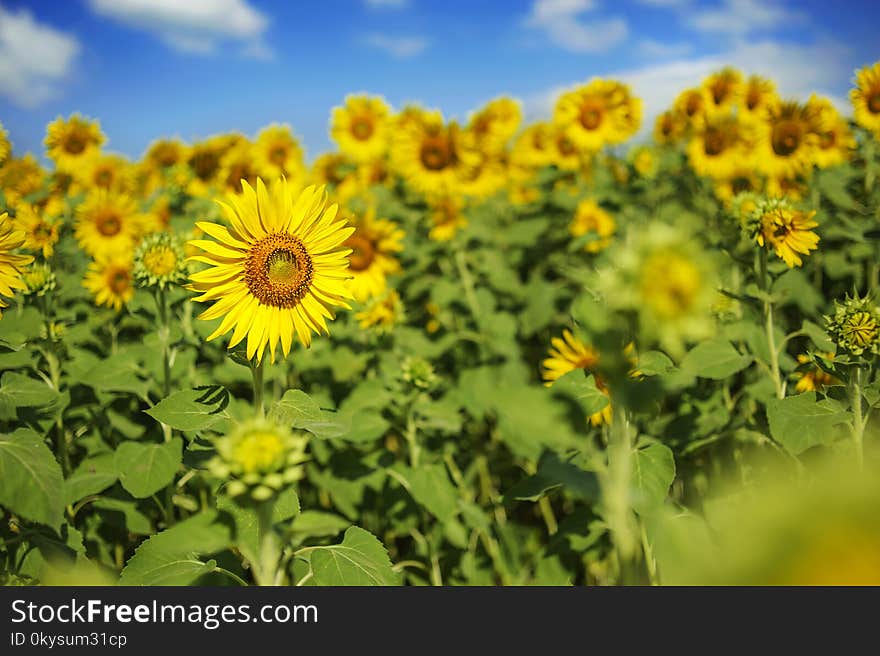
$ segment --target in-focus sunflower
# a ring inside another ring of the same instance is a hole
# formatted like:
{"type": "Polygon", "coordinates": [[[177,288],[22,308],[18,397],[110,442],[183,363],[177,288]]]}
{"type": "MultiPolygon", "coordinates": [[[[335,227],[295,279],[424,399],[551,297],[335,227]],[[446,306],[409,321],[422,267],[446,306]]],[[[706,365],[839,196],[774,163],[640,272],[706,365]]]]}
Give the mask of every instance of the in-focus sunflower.
{"type": "Polygon", "coordinates": [[[55,162],[57,168],[70,172],[74,171],[86,160],[97,152],[105,140],[97,121],[92,121],[78,114],[73,114],[66,120],[60,116],[47,126],[47,133],[44,141],[49,158],[55,162]]]}
{"type": "Polygon", "coordinates": [[[791,101],[783,101],[776,104],[768,109],[766,121],[761,122],[755,152],[755,161],[760,170],[768,176],[782,175],[791,177],[808,172],[813,166],[818,143],[818,136],[816,132],[816,112],[811,110],[807,106],[791,101]]]}
{"type": "Polygon", "coordinates": [[[750,224],[750,229],[756,242],[762,247],[770,248],[791,268],[802,265],[801,255],[807,255],[818,247],[820,237],[812,230],[819,225],[814,219],[815,211],[806,212],[794,209],[788,202],[778,199],[767,199],[754,210],[750,224]]]}
{"type": "Polygon", "coordinates": [[[748,161],[748,145],[742,134],[742,125],[731,115],[716,115],[707,117],[695,131],[687,147],[688,160],[694,171],[700,175],[718,179],[730,178],[735,170],[748,161]]]}
{"type": "Polygon", "coordinates": [[[91,263],[82,285],[93,294],[96,305],[101,306],[111,307],[118,313],[133,298],[135,290],[133,276],[131,254],[126,255],[114,254],[98,258],[91,263]]]}
{"type": "Polygon", "coordinates": [[[337,205],[327,206],[327,195],[323,187],[309,186],[297,196],[284,178],[275,181],[268,187],[258,178],[256,190],[244,181],[242,195],[232,195],[220,206],[231,227],[198,221],[197,227],[216,240],[194,240],[189,243],[205,252],[188,258],[211,266],[192,275],[190,288],[201,294],[192,300],[200,302],[217,301],[198,317],[207,320],[223,317],[219,326],[207,339],[214,339],[233,330],[228,348],[234,348],[247,336],[247,356],[260,362],[268,345],[272,362],[279,342],[285,357],[289,354],[295,333],[304,346],[310,346],[312,333],[328,332],[326,319],[333,319],[335,307],[349,308],[345,300],[352,297],[347,287],[350,250],[341,246],[353,232],[344,219],[336,220],[337,205]]]}
{"type": "Polygon", "coordinates": [[[807,105],[811,112],[816,118],[818,139],[814,156],[815,165],[822,169],[837,165],[849,160],[853,151],[856,147],[856,142],[847,122],[837,111],[828,98],[821,98],[814,95],[809,98],[807,105]]]}
{"type": "Polygon", "coordinates": [[[585,199],[579,203],[572,221],[569,226],[569,231],[572,236],[577,237],[589,235],[595,238],[586,243],[584,248],[587,252],[596,253],[606,248],[610,243],[616,229],[616,224],[612,216],[591,199],[585,199]]]}
{"type": "Polygon", "coordinates": [[[185,262],[185,255],[182,240],[175,234],[168,232],[155,232],[144,237],[135,249],[133,259],[133,269],[134,277],[140,286],[156,287],[163,289],[167,286],[184,283],[187,273],[187,268],[185,262]]]}
{"type": "Polygon", "coordinates": [[[22,204],[17,207],[14,223],[17,229],[24,234],[24,248],[42,253],[43,258],[50,258],[54,252],[54,245],[59,241],[59,228],[60,222],[47,218],[31,205],[22,204]]]}
{"type": "Polygon", "coordinates": [[[641,122],[641,100],[631,95],[628,87],[620,82],[595,78],[585,85],[561,95],[556,104],[553,120],[556,125],[563,129],[575,145],[580,149],[590,151],[599,151],[604,145],[621,143],[635,133],[641,122]]]}
{"type": "Polygon", "coordinates": [[[847,297],[843,303],[835,301],[835,311],[833,315],[825,316],[826,326],[829,335],[839,348],[855,356],[870,355],[880,355],[880,307],[870,295],[865,297],[847,297]]]}
{"type": "Polygon", "coordinates": [[[743,91],[742,74],[735,69],[728,67],[710,75],[703,81],[702,86],[707,99],[707,109],[708,113],[719,112],[729,112],[732,107],[738,103],[743,91]]]}
{"type": "Polygon", "coordinates": [[[389,130],[391,123],[389,108],[383,97],[357,96],[351,95],[346,98],[344,106],[334,108],[332,112],[330,131],[331,137],[338,145],[340,150],[356,162],[366,162],[382,158],[388,149],[389,137],[389,130]]]}
{"type": "Polygon", "coordinates": [[[856,72],[856,87],[850,90],[850,97],[854,110],[854,117],[857,123],[874,134],[875,138],[880,139],[880,60],[870,67],[866,67],[856,72]]]}
{"type": "Polygon", "coordinates": [[[386,276],[401,270],[396,255],[403,249],[401,242],[405,234],[395,223],[386,219],[376,219],[375,209],[371,207],[355,224],[356,231],[344,241],[344,246],[351,249],[349,270],[352,277],[348,284],[348,288],[355,299],[361,302],[380,295],[386,289],[386,276]]]}
{"type": "Polygon", "coordinates": [[[420,123],[410,123],[405,130],[396,134],[392,142],[391,153],[392,165],[406,181],[411,188],[426,195],[450,193],[456,190],[460,176],[469,165],[473,165],[477,155],[471,137],[460,129],[456,123],[444,124],[442,114],[435,112],[425,112],[420,123]]]}
{"type": "Polygon", "coordinates": [[[0,318],[2,318],[2,309],[9,306],[4,297],[11,298],[15,289],[23,290],[27,286],[21,281],[21,276],[26,266],[33,261],[33,256],[17,254],[14,251],[23,245],[25,238],[23,233],[15,228],[5,212],[0,215],[0,318]]]}
{"type": "Polygon", "coordinates": [[[477,146],[486,153],[497,153],[503,151],[507,143],[516,132],[522,119],[522,113],[518,102],[512,98],[501,97],[491,101],[471,116],[468,123],[468,130],[474,135],[477,146]]]}
{"type": "Polygon", "coordinates": [[[95,258],[119,254],[129,255],[142,231],[143,216],[138,212],[136,203],[129,195],[98,190],[89,194],[76,210],[75,237],[84,251],[95,258]]]}
{"type": "Polygon", "coordinates": [[[273,124],[264,128],[257,136],[254,146],[255,155],[258,160],[257,168],[261,175],[266,175],[270,179],[274,179],[284,176],[290,181],[301,180],[305,169],[302,148],[288,125],[273,124]]]}
{"type": "MultiPolygon", "coordinates": [[[[555,337],[551,340],[552,346],[548,352],[548,356],[543,362],[543,376],[546,386],[550,387],[553,383],[564,375],[577,369],[582,369],[593,374],[597,389],[607,396],[609,395],[607,386],[600,376],[594,373],[599,361],[599,354],[597,350],[583,342],[566,328],[563,332],[563,338],[555,337]]],[[[595,426],[611,422],[613,412],[610,402],[601,410],[592,414],[589,418],[591,424],[595,426]]]]}
{"type": "Polygon", "coordinates": [[[454,238],[458,231],[466,227],[468,222],[462,211],[463,207],[463,201],[459,195],[449,195],[429,198],[430,217],[432,224],[429,234],[429,238],[435,241],[448,241],[454,238]]]}

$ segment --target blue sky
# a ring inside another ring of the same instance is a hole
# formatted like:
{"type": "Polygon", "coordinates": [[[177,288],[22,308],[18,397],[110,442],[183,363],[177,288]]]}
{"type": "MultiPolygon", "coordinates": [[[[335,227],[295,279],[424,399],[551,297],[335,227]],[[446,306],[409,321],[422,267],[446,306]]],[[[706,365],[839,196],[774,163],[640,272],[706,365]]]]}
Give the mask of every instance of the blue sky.
{"type": "Polygon", "coordinates": [[[854,69],[880,59],[880,3],[875,1],[645,0],[336,0],[291,2],[267,0],[0,0],[0,117],[18,152],[41,154],[45,125],[55,117],[78,111],[99,120],[109,139],[108,149],[137,158],[154,138],[174,135],[190,140],[236,129],[250,135],[269,122],[288,122],[302,139],[310,158],[331,147],[326,126],[330,109],[351,92],[382,93],[395,107],[411,99],[464,119],[472,108],[504,92],[522,99],[528,117],[546,117],[559,90],[596,75],[621,77],[644,99],[648,117],[663,109],[678,91],[727,63],[774,78],[785,95],[805,96],[814,90],[831,96],[843,108],[854,69]]]}

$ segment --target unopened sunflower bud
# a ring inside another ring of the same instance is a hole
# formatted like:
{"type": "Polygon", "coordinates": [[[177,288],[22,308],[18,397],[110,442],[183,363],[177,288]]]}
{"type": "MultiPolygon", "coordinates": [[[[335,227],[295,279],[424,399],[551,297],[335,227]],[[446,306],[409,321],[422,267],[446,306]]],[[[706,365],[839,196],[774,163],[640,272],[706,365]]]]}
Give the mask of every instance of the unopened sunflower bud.
{"type": "Polygon", "coordinates": [[[827,328],[832,340],[837,344],[839,348],[853,355],[861,356],[867,353],[876,355],[880,353],[880,308],[871,298],[847,297],[843,304],[837,302],[834,315],[825,317],[827,328]]]}

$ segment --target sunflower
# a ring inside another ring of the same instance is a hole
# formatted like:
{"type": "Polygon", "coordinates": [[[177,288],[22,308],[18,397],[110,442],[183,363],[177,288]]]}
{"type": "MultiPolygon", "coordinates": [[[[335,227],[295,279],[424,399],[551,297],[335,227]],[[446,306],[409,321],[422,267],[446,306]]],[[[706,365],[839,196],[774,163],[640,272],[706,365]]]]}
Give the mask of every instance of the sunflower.
{"type": "Polygon", "coordinates": [[[187,274],[183,244],[181,240],[177,235],[167,232],[154,232],[141,240],[134,252],[133,261],[133,269],[134,277],[140,286],[157,287],[161,289],[171,285],[182,284],[185,280],[187,274]]]}
{"type": "Polygon", "coordinates": [[[108,256],[100,257],[91,263],[82,285],[93,294],[96,305],[101,306],[111,307],[118,313],[133,298],[135,290],[133,276],[131,255],[112,254],[108,256]]]}
{"type": "Polygon", "coordinates": [[[522,120],[522,114],[519,103],[515,100],[507,97],[501,97],[491,101],[471,116],[468,123],[468,130],[474,135],[476,143],[481,150],[486,153],[497,153],[503,151],[509,140],[516,132],[522,120]]]}
{"type": "Polygon", "coordinates": [[[255,155],[258,161],[257,167],[261,175],[265,175],[272,179],[284,176],[290,181],[299,180],[303,177],[305,168],[302,148],[288,125],[273,124],[264,128],[257,136],[254,146],[255,155]]]}
{"type": "Polygon", "coordinates": [[[616,229],[616,224],[612,216],[591,199],[587,199],[580,202],[577,208],[573,219],[569,226],[569,231],[572,236],[579,237],[590,234],[594,238],[585,244],[584,249],[591,253],[597,253],[609,246],[616,229]]]}
{"type": "Polygon", "coordinates": [[[14,222],[17,230],[21,231],[24,236],[24,242],[23,247],[28,250],[41,252],[43,258],[50,258],[54,252],[54,245],[59,241],[59,222],[48,218],[31,205],[21,204],[17,208],[14,222]]]}
{"type": "Polygon", "coordinates": [[[44,141],[49,158],[55,162],[57,168],[68,171],[75,171],[84,161],[97,152],[105,140],[104,136],[97,121],[92,121],[78,114],[73,114],[66,120],[59,116],[56,120],[47,126],[47,133],[44,141]]]}
{"type": "Polygon", "coordinates": [[[721,112],[729,112],[731,108],[739,102],[743,89],[742,74],[735,69],[728,67],[710,75],[703,81],[702,86],[707,101],[706,105],[708,113],[721,112]]]}
{"type": "Polygon", "coordinates": [[[863,68],[856,73],[856,87],[850,91],[850,99],[853,105],[855,122],[873,133],[876,138],[880,140],[880,61],[871,66],[863,68]]]}
{"type": "Polygon", "coordinates": [[[129,195],[97,190],[90,193],[76,209],[75,237],[84,251],[95,258],[115,254],[124,254],[129,255],[142,231],[143,218],[139,213],[135,202],[129,195]]]}
{"type": "Polygon", "coordinates": [[[556,104],[553,120],[555,124],[565,131],[568,136],[579,149],[589,151],[599,151],[604,145],[621,143],[635,133],[641,121],[641,100],[632,96],[627,85],[614,81],[595,78],[586,85],[561,95],[556,104]]]}
{"type": "Polygon", "coordinates": [[[467,167],[475,164],[474,160],[476,155],[471,137],[460,129],[456,123],[444,124],[441,113],[436,112],[425,112],[420,123],[410,123],[405,130],[396,134],[392,142],[391,151],[392,164],[411,188],[426,195],[448,193],[456,189],[459,178],[467,167]]]}
{"type": "Polygon", "coordinates": [[[448,195],[429,198],[429,209],[432,226],[429,232],[429,238],[435,241],[448,241],[454,238],[458,231],[466,227],[468,222],[462,212],[463,201],[459,195],[448,195]]]}
{"type": "Polygon", "coordinates": [[[655,121],[653,133],[654,140],[658,143],[663,144],[672,144],[678,142],[682,137],[685,131],[685,122],[677,112],[671,111],[667,111],[660,114],[655,121]]]}
{"type": "Polygon", "coordinates": [[[779,102],[774,83],[770,80],[753,74],[746,80],[739,103],[737,116],[744,122],[758,122],[765,121],[768,109],[779,102]]]}
{"type": "Polygon", "coordinates": [[[550,143],[551,163],[561,170],[570,171],[580,170],[584,165],[584,160],[581,153],[575,144],[564,130],[559,129],[554,131],[550,143]]]}
{"type": "Polygon", "coordinates": [[[81,168],[74,172],[74,177],[86,190],[99,189],[124,192],[129,190],[131,186],[130,167],[129,162],[121,156],[109,154],[96,153],[84,161],[81,168]]]}
{"type": "Polygon", "coordinates": [[[312,181],[318,185],[329,185],[336,187],[342,184],[351,174],[355,169],[354,164],[344,154],[338,153],[324,153],[316,158],[312,166],[311,177],[312,181]]]}
{"type": "Polygon", "coordinates": [[[686,128],[690,128],[699,127],[705,118],[707,106],[707,96],[699,89],[686,89],[677,96],[673,103],[673,111],[683,122],[686,128]]]}
{"type": "Polygon", "coordinates": [[[404,321],[404,308],[397,290],[390,289],[381,297],[375,299],[363,310],[355,315],[361,329],[366,330],[372,329],[380,334],[390,332],[398,324],[404,321]]]}
{"type": "Polygon", "coordinates": [[[250,185],[254,185],[262,172],[258,167],[254,145],[248,141],[242,140],[229,149],[221,159],[220,166],[219,182],[224,189],[238,193],[242,193],[242,179],[250,185]]]}
{"type": "MultiPolygon", "coordinates": [[[[220,171],[220,162],[223,155],[232,144],[228,136],[222,135],[209,138],[194,144],[190,147],[186,161],[192,173],[192,179],[187,190],[191,195],[198,196],[204,195],[216,180],[220,171]]],[[[238,135],[229,135],[235,137],[242,138],[238,135]]]]}
{"type": "MultiPolygon", "coordinates": [[[[833,385],[840,384],[840,381],[831,374],[819,367],[814,360],[809,354],[798,354],[797,359],[801,370],[795,372],[797,379],[796,388],[796,392],[823,391],[825,387],[833,385]]],[[[827,360],[834,360],[835,354],[833,353],[827,352],[820,355],[827,360]]]]}
{"type": "Polygon", "coordinates": [[[814,95],[808,100],[807,106],[816,119],[818,138],[814,159],[816,166],[820,168],[826,168],[837,165],[849,160],[856,146],[856,142],[847,122],[837,111],[827,98],[820,98],[814,95]]]}
{"type": "Polygon", "coordinates": [[[790,101],[777,103],[768,109],[767,120],[761,124],[755,155],[756,164],[762,172],[769,176],[783,175],[789,177],[808,172],[812,168],[819,140],[816,130],[818,117],[816,111],[796,102],[790,101]]]}
{"type": "Polygon", "coordinates": [[[371,207],[355,224],[356,230],[344,243],[345,247],[352,249],[349,257],[351,278],[348,284],[348,289],[357,301],[362,302],[379,295],[386,289],[386,275],[399,272],[400,266],[396,256],[403,248],[401,242],[405,234],[395,223],[386,219],[376,219],[375,209],[371,207]]]}
{"type": "Polygon", "coordinates": [[[8,303],[3,299],[12,297],[15,289],[21,290],[27,288],[20,278],[24,268],[34,260],[32,256],[16,254],[12,251],[24,245],[25,235],[15,227],[5,212],[0,215],[0,318],[2,318],[2,309],[8,307],[8,303]]]}
{"type": "Polygon", "coordinates": [[[145,155],[145,160],[148,164],[156,169],[162,170],[167,169],[178,164],[185,163],[187,158],[188,150],[186,145],[178,139],[162,139],[154,141],[149,147],[145,155]]]}
{"type": "Polygon", "coordinates": [[[0,122],[0,165],[2,165],[11,153],[12,149],[7,133],[3,126],[2,122],[0,122]]]}
{"type": "Polygon", "coordinates": [[[458,192],[465,196],[480,199],[488,198],[502,189],[507,182],[507,174],[505,162],[499,155],[483,154],[470,166],[463,168],[459,176],[458,192]]]}
{"type": "Polygon", "coordinates": [[[207,320],[223,317],[219,326],[207,339],[213,339],[234,330],[228,348],[233,348],[247,336],[247,356],[260,362],[268,344],[272,362],[279,342],[285,357],[289,354],[295,333],[304,346],[310,346],[312,333],[327,332],[326,318],[332,319],[334,305],[348,309],[346,299],[351,297],[347,287],[350,250],[341,246],[354,230],[343,220],[336,220],[337,205],[327,206],[327,195],[323,187],[309,186],[297,196],[284,178],[273,181],[269,188],[258,177],[256,190],[244,181],[242,195],[229,195],[228,203],[220,203],[230,227],[199,221],[196,226],[218,241],[195,240],[190,243],[205,253],[188,258],[211,266],[191,275],[191,289],[200,293],[193,301],[217,301],[198,317],[207,320]]]}
{"type": "Polygon", "coordinates": [[[340,150],[356,162],[365,162],[383,158],[388,148],[391,123],[389,107],[382,97],[358,96],[351,95],[346,98],[344,106],[333,108],[330,129],[331,138],[338,144],[340,150]]]}
{"type": "Polygon", "coordinates": [[[835,311],[833,315],[825,316],[826,326],[829,335],[839,348],[855,356],[862,356],[867,350],[867,355],[880,355],[880,307],[869,295],[863,298],[858,296],[852,297],[847,296],[843,304],[835,300],[835,311]]]}
{"type": "Polygon", "coordinates": [[[720,179],[729,178],[736,168],[742,166],[748,159],[748,150],[747,143],[743,136],[742,126],[731,116],[716,115],[707,118],[695,132],[687,147],[688,160],[694,171],[700,175],[720,179]]]}
{"type": "Polygon", "coordinates": [[[553,164],[553,153],[552,142],[555,131],[549,123],[539,122],[526,127],[515,141],[511,153],[511,162],[518,166],[529,168],[539,168],[553,164]]]}
{"type": "Polygon", "coordinates": [[[22,157],[9,157],[0,168],[0,189],[3,193],[7,206],[13,206],[23,197],[31,194],[39,190],[43,184],[45,173],[33,156],[29,153],[22,157]]]}
{"type": "Polygon", "coordinates": [[[803,175],[798,176],[777,175],[766,178],[764,192],[768,197],[783,198],[793,201],[798,201],[803,199],[807,192],[808,188],[807,182],[808,178],[803,175]]]}
{"type": "Polygon", "coordinates": [[[740,163],[731,169],[727,177],[721,178],[715,180],[714,190],[717,198],[725,203],[730,203],[738,194],[755,193],[762,191],[762,180],[754,171],[753,167],[740,163]]]}
{"type": "Polygon", "coordinates": [[[658,171],[659,164],[656,152],[648,146],[638,146],[629,153],[629,158],[635,171],[643,178],[651,179],[655,177],[658,171]]]}
{"type": "MultiPolygon", "coordinates": [[[[599,362],[599,353],[592,347],[584,343],[566,328],[563,332],[563,338],[555,337],[551,340],[552,346],[548,352],[548,356],[543,362],[543,376],[546,386],[550,387],[553,383],[564,375],[577,369],[582,369],[593,374],[596,388],[606,396],[609,396],[607,386],[602,378],[594,372],[599,362]]],[[[591,424],[595,426],[610,423],[612,418],[612,409],[610,401],[603,409],[590,415],[589,419],[591,424]]]]}
{"type": "Polygon", "coordinates": [[[820,237],[811,230],[819,225],[814,219],[815,211],[806,212],[794,209],[785,200],[769,199],[757,207],[753,214],[750,227],[754,239],[762,247],[770,248],[791,268],[802,265],[801,254],[806,255],[817,248],[820,237]]]}

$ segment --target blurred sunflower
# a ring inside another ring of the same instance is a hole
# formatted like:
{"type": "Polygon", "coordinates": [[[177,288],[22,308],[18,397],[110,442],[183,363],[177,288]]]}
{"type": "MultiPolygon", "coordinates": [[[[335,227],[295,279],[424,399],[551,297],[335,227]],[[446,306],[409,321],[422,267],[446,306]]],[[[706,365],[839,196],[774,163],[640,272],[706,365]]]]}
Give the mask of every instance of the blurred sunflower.
{"type": "Polygon", "coordinates": [[[147,150],[144,158],[146,163],[153,168],[157,170],[162,170],[167,169],[178,164],[185,163],[188,155],[188,149],[186,145],[178,139],[160,139],[151,143],[147,150]]]}
{"type": "MultiPolygon", "coordinates": [[[[822,391],[828,386],[840,384],[838,379],[818,366],[811,355],[807,354],[800,354],[796,357],[799,364],[799,370],[794,373],[797,379],[796,388],[796,392],[822,391]]],[[[833,360],[836,354],[827,352],[819,354],[826,360],[833,360]]]]}
{"type": "Polygon", "coordinates": [[[533,168],[539,168],[553,164],[554,155],[552,145],[555,131],[549,123],[539,122],[528,126],[523,131],[515,140],[511,153],[511,162],[519,166],[533,168]]]}
{"type": "Polygon", "coordinates": [[[819,225],[814,219],[815,211],[806,212],[794,209],[788,202],[778,199],[767,199],[754,210],[749,225],[753,239],[762,247],[769,248],[791,268],[803,265],[800,255],[807,255],[813,250],[817,249],[820,237],[811,230],[819,225]]]}
{"type": "Polygon", "coordinates": [[[262,172],[259,168],[254,145],[245,139],[233,145],[223,156],[220,163],[219,183],[223,189],[237,193],[242,193],[242,180],[246,181],[250,185],[254,185],[262,172]]]}
{"type": "Polygon", "coordinates": [[[485,153],[497,153],[504,150],[508,141],[514,136],[523,118],[519,103],[514,99],[507,97],[500,97],[489,102],[470,117],[467,128],[474,135],[477,146],[485,153]]]}
{"type": "Polygon", "coordinates": [[[880,139],[880,60],[869,67],[864,68],[856,72],[856,87],[850,90],[850,99],[853,105],[855,121],[860,125],[874,134],[875,138],[880,139]]]}
{"type": "Polygon", "coordinates": [[[54,245],[59,241],[59,228],[60,222],[46,218],[33,206],[26,204],[22,204],[17,207],[14,223],[16,227],[24,236],[24,248],[31,251],[40,252],[45,260],[54,254],[54,245]]]}
{"type": "Polygon", "coordinates": [[[25,235],[15,227],[5,212],[0,215],[0,318],[2,318],[2,309],[9,306],[3,297],[12,298],[15,289],[23,290],[27,286],[20,280],[26,266],[33,261],[33,256],[17,254],[13,252],[24,245],[25,235]]]}
{"type": "Polygon", "coordinates": [[[83,286],[93,294],[96,305],[101,306],[112,307],[117,313],[133,298],[135,290],[133,276],[131,255],[114,254],[100,257],[91,263],[83,281],[83,286]]]}
{"type": "Polygon", "coordinates": [[[672,111],[665,111],[659,115],[655,121],[653,136],[656,142],[660,144],[670,144],[675,143],[681,139],[685,131],[685,124],[679,113],[672,111]]]}
{"type": "Polygon", "coordinates": [[[383,158],[388,148],[391,121],[389,108],[383,97],[357,96],[351,95],[346,98],[344,106],[333,108],[329,133],[341,151],[357,162],[365,162],[383,158]]]}
{"type": "Polygon", "coordinates": [[[631,150],[628,156],[628,158],[632,165],[634,170],[643,178],[651,179],[656,176],[659,166],[657,155],[651,147],[642,145],[631,150]]]}
{"type": "Polygon", "coordinates": [[[584,162],[581,153],[575,144],[564,130],[559,129],[555,131],[550,140],[550,151],[551,157],[550,162],[561,170],[568,171],[575,171],[583,168],[584,162]]]}
{"type": "Polygon", "coordinates": [[[295,333],[303,345],[310,346],[312,333],[327,332],[326,319],[333,319],[334,306],[349,309],[346,300],[351,297],[347,287],[350,250],[341,246],[354,230],[342,219],[336,221],[337,205],[327,206],[327,195],[323,187],[310,186],[297,195],[285,179],[276,180],[268,187],[258,178],[255,189],[245,182],[242,195],[229,194],[228,203],[219,203],[231,227],[200,221],[196,226],[216,240],[194,240],[189,243],[204,252],[188,259],[208,264],[209,268],[192,274],[190,289],[200,293],[193,300],[198,302],[217,301],[198,316],[204,321],[224,317],[208,341],[233,331],[228,347],[233,348],[247,336],[247,356],[260,362],[268,345],[272,362],[279,342],[285,358],[289,353],[295,333]]]}
{"type": "Polygon", "coordinates": [[[760,177],[755,173],[754,168],[746,163],[739,163],[732,167],[727,177],[716,179],[714,188],[717,199],[729,204],[737,195],[751,193],[759,193],[762,189],[763,183],[760,177]]]}
{"type": "Polygon", "coordinates": [[[48,157],[54,161],[57,168],[71,172],[96,152],[104,142],[105,138],[97,121],[92,121],[78,114],[73,114],[66,120],[60,116],[47,126],[47,132],[44,143],[47,148],[48,157]]]}
{"type": "Polygon", "coordinates": [[[767,177],[765,184],[765,194],[770,197],[783,198],[793,201],[802,200],[807,192],[807,178],[803,175],[796,176],[778,175],[767,177]]]}
{"type": "Polygon", "coordinates": [[[386,275],[399,272],[400,266],[396,256],[403,248],[401,242],[405,234],[395,223],[386,219],[376,219],[375,208],[371,207],[354,224],[356,229],[345,241],[343,246],[352,250],[349,256],[351,278],[348,283],[348,289],[357,301],[362,302],[382,294],[386,287],[386,275]]]}
{"type": "Polygon", "coordinates": [[[507,173],[504,160],[500,156],[492,155],[481,155],[473,164],[462,169],[459,176],[458,192],[465,196],[480,199],[488,198],[502,189],[507,182],[507,173]]]}
{"type": "Polygon", "coordinates": [[[579,149],[590,151],[599,151],[604,145],[621,143],[635,133],[641,121],[641,100],[631,95],[628,87],[620,82],[595,78],[585,85],[561,95],[556,103],[553,120],[555,124],[565,131],[568,136],[579,149]]]}
{"type": "Polygon", "coordinates": [[[305,169],[302,148],[288,125],[273,124],[264,128],[257,136],[254,145],[255,156],[258,161],[257,168],[261,175],[267,175],[269,180],[284,176],[291,182],[301,180],[305,169]]]}
{"type": "Polygon", "coordinates": [[[680,117],[687,128],[699,127],[705,117],[707,99],[705,94],[699,89],[686,89],[677,96],[673,103],[673,112],[680,117]]]}
{"type": "Polygon", "coordinates": [[[192,145],[188,151],[187,164],[192,172],[193,176],[187,191],[192,195],[197,196],[204,195],[216,180],[220,170],[220,161],[230,144],[228,139],[224,135],[210,138],[192,145]]]}
{"type": "Polygon", "coordinates": [[[703,81],[702,86],[707,99],[706,109],[709,113],[718,112],[729,112],[734,105],[738,104],[743,91],[743,85],[742,74],[735,69],[728,67],[710,75],[703,81]]]}
{"type": "Polygon", "coordinates": [[[774,83],[770,80],[753,74],[746,80],[738,109],[738,118],[745,122],[758,122],[766,120],[767,110],[779,102],[774,83]]]}
{"type": "Polygon", "coordinates": [[[329,185],[337,187],[343,183],[355,169],[354,164],[348,157],[340,153],[324,153],[316,158],[312,166],[311,177],[312,181],[318,185],[329,185]]]}
{"type": "Polygon", "coordinates": [[[75,237],[84,251],[95,258],[112,255],[129,255],[142,231],[142,218],[133,199],[128,195],[102,190],[97,190],[90,193],[76,209],[75,237]]]}
{"type": "Polygon", "coordinates": [[[124,192],[129,190],[131,185],[130,168],[129,162],[123,157],[111,154],[95,153],[84,162],[81,168],[74,172],[74,177],[86,190],[99,189],[124,192]]]}
{"type": "Polygon", "coordinates": [[[45,176],[44,172],[35,158],[29,153],[22,157],[9,157],[0,168],[0,184],[7,206],[14,206],[21,198],[32,194],[40,189],[43,184],[45,176]]]}
{"type": "MultiPolygon", "coordinates": [[[[606,396],[610,396],[604,380],[594,372],[599,362],[599,354],[597,350],[586,344],[566,328],[563,332],[563,338],[555,337],[551,339],[552,346],[548,352],[548,356],[543,362],[543,378],[547,387],[552,386],[554,382],[566,374],[577,369],[581,369],[593,374],[596,388],[606,396]]],[[[605,407],[589,416],[590,424],[596,426],[611,423],[613,412],[610,401],[605,407]]]]}
{"type": "Polygon", "coordinates": [[[404,308],[398,292],[390,288],[383,296],[375,298],[366,308],[355,315],[361,329],[366,330],[371,329],[381,334],[389,332],[398,324],[404,321],[404,308]]]}
{"type": "Polygon", "coordinates": [[[445,195],[428,199],[429,209],[432,225],[429,232],[429,238],[435,241],[448,241],[454,238],[458,231],[466,227],[468,223],[462,211],[464,202],[459,195],[445,195]]]}
{"type": "Polygon", "coordinates": [[[0,122],[0,165],[2,165],[10,154],[11,154],[12,150],[11,144],[8,138],[8,134],[4,128],[2,122],[0,122]]]}
{"type": "Polygon", "coordinates": [[[435,111],[424,114],[420,124],[409,124],[406,130],[396,134],[392,142],[391,157],[393,166],[406,181],[411,188],[426,195],[449,193],[457,188],[458,181],[466,167],[474,164],[476,152],[467,134],[462,131],[456,123],[444,124],[442,115],[435,111]]]}
{"type": "Polygon", "coordinates": [[[756,167],[768,176],[784,175],[790,177],[809,171],[813,165],[819,137],[815,134],[817,114],[806,106],[792,101],[784,101],[775,104],[768,109],[766,121],[760,124],[758,139],[755,152],[756,167]]]}
{"type": "Polygon", "coordinates": [[[591,199],[585,199],[579,203],[569,227],[570,234],[575,237],[579,237],[589,234],[595,238],[584,245],[584,250],[591,253],[597,253],[608,247],[616,230],[616,224],[612,216],[591,199]]]}
{"type": "Polygon", "coordinates": [[[687,146],[687,153],[689,162],[694,171],[700,175],[718,179],[730,178],[734,171],[748,161],[749,152],[747,143],[742,134],[742,127],[735,118],[729,115],[708,115],[699,128],[697,128],[687,146]]]}
{"type": "Polygon", "coordinates": [[[837,111],[828,98],[822,98],[812,95],[808,101],[807,105],[809,109],[817,118],[815,122],[818,127],[818,139],[814,156],[814,163],[820,168],[826,168],[837,165],[849,160],[856,146],[856,142],[847,122],[837,111]]]}

